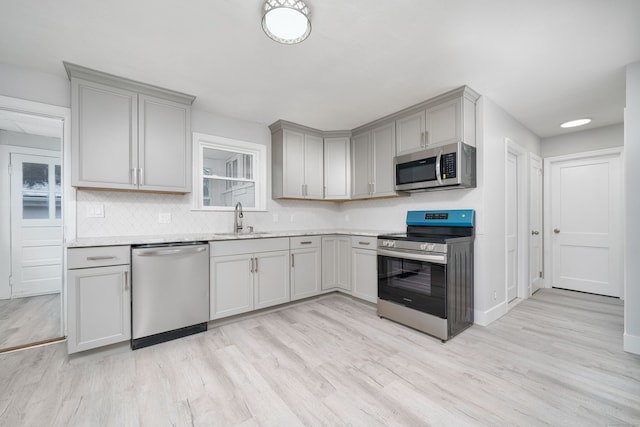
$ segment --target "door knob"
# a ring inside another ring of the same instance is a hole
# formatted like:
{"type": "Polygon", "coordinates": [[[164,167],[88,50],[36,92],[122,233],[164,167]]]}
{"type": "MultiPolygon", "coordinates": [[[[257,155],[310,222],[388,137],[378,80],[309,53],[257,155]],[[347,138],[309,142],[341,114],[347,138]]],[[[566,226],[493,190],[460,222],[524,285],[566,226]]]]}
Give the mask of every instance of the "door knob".
{"type": "Polygon", "coordinates": [[[560,232],[560,230],[556,228],[556,229],[553,230],[555,234],[559,234],[560,232]]]}
{"type": "Polygon", "coordinates": [[[539,235],[539,232],[534,230],[534,231],[531,232],[532,235],[539,235]]]}

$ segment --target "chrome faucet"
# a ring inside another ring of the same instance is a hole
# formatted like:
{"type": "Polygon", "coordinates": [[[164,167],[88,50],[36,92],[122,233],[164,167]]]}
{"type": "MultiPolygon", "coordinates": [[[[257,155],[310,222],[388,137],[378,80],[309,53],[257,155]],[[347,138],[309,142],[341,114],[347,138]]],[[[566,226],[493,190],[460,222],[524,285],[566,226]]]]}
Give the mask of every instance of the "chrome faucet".
{"type": "Polygon", "coordinates": [[[243,216],[242,204],[238,201],[235,207],[234,228],[234,233],[238,233],[242,231],[243,230],[243,226],[242,222],[243,216]]]}

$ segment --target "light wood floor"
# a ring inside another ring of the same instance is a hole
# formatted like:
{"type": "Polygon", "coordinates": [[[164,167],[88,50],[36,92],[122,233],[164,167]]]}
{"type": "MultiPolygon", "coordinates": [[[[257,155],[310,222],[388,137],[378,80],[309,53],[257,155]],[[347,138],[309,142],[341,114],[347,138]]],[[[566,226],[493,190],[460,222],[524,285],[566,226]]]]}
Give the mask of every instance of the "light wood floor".
{"type": "Polygon", "coordinates": [[[60,293],[39,296],[0,300],[0,350],[60,337],[62,337],[60,293]]]}
{"type": "Polygon", "coordinates": [[[447,343],[377,317],[374,309],[343,296],[333,295],[272,313],[218,327],[201,334],[131,352],[67,360],[64,343],[0,355],[0,426],[192,426],[399,425],[408,426],[519,425],[594,426],[640,424],[640,357],[622,352],[622,304],[616,299],[557,290],[542,290],[488,327],[473,326],[447,343]]]}

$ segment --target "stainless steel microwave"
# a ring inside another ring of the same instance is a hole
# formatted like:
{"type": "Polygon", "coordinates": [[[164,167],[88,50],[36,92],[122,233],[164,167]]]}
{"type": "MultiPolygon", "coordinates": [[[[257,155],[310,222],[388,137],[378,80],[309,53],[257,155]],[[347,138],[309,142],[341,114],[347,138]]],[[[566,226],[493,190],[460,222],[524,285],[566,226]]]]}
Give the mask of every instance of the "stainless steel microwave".
{"type": "Polygon", "coordinates": [[[440,190],[459,188],[476,188],[476,148],[462,142],[457,142],[425,149],[416,152],[394,157],[395,183],[395,191],[410,192],[440,190]]]}

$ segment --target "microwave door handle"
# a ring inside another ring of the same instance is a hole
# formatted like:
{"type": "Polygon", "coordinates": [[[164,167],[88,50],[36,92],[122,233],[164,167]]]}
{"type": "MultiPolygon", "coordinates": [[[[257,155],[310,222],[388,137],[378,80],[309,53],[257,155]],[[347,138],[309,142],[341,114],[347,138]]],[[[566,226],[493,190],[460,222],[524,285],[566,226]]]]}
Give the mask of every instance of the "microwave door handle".
{"type": "Polygon", "coordinates": [[[441,149],[437,156],[436,163],[436,178],[439,184],[443,186],[443,183],[441,177],[441,163],[443,152],[441,149]]]}

